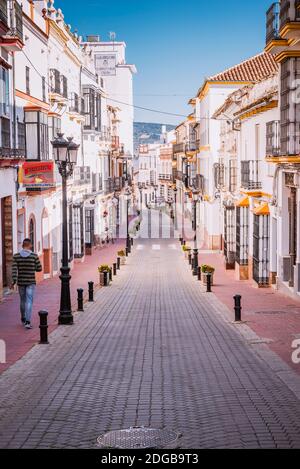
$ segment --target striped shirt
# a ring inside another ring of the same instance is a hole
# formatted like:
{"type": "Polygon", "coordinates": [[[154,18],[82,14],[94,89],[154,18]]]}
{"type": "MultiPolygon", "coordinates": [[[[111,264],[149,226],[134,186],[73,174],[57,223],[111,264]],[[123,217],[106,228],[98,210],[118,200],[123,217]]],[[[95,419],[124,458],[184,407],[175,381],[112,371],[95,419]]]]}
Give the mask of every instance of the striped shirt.
{"type": "Polygon", "coordinates": [[[14,255],[13,259],[12,272],[13,284],[17,283],[20,286],[36,285],[35,272],[42,272],[42,266],[40,262],[39,258],[36,253],[32,253],[27,257],[22,257],[19,253],[14,255]]]}

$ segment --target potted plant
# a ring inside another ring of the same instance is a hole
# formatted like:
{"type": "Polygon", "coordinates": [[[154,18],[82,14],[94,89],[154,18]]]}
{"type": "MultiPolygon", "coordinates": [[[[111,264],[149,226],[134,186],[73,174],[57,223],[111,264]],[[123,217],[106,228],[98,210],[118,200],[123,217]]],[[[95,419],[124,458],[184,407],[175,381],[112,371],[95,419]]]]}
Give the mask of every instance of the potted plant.
{"type": "Polygon", "coordinates": [[[207,284],[207,275],[210,274],[211,276],[211,285],[213,285],[213,277],[215,270],[215,268],[209,265],[203,264],[201,267],[203,283],[206,284],[207,284]]]}
{"type": "Polygon", "coordinates": [[[120,257],[121,261],[120,260],[122,266],[123,265],[126,263],[126,254],[124,250],[119,250],[117,253],[118,257],[120,257]]]}
{"type": "Polygon", "coordinates": [[[109,281],[110,281],[109,277],[110,271],[111,273],[111,269],[108,265],[102,264],[98,269],[100,277],[100,286],[105,286],[109,285],[109,281]],[[107,280],[107,284],[105,281],[105,274],[106,276],[107,280]]]}
{"type": "Polygon", "coordinates": [[[188,257],[191,251],[191,248],[189,246],[185,245],[184,246],[183,244],[182,249],[184,253],[185,259],[188,259],[188,257]]]}

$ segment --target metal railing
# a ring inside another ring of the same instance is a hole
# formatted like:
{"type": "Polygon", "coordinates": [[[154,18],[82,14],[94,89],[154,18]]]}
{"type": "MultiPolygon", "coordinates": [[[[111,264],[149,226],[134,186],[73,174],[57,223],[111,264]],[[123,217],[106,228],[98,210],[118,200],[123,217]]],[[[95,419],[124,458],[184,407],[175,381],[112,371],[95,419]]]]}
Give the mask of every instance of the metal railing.
{"type": "Polygon", "coordinates": [[[269,43],[271,40],[276,39],[279,37],[279,30],[280,8],[280,2],[274,2],[268,10],[266,14],[266,43],[269,43]]]}
{"type": "Polygon", "coordinates": [[[271,121],[266,124],[266,156],[278,156],[280,153],[280,121],[271,121]]]}
{"type": "Polygon", "coordinates": [[[259,161],[257,160],[251,160],[247,161],[242,161],[241,164],[241,187],[247,190],[252,190],[261,189],[262,187],[262,183],[259,179],[259,161]]]}
{"type": "Polygon", "coordinates": [[[185,151],[185,143],[181,142],[183,143],[177,143],[173,145],[173,154],[182,153],[186,152],[185,151]]]}
{"type": "Polygon", "coordinates": [[[25,159],[26,157],[26,150],[21,148],[4,148],[0,147],[0,158],[3,159],[12,159],[21,158],[25,159]]]}
{"type": "Polygon", "coordinates": [[[7,0],[0,0],[0,21],[6,25],[7,27],[8,25],[8,11],[7,4],[8,6],[7,0]]]}

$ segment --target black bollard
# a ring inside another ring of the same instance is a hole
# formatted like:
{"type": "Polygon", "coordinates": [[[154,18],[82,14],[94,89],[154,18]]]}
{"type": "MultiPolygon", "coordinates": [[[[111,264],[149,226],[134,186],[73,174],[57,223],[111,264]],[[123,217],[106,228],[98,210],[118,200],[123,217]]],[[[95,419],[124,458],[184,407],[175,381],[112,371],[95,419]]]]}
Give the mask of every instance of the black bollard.
{"type": "Polygon", "coordinates": [[[183,238],[181,236],[179,239],[181,246],[183,243],[183,238]]]}
{"type": "Polygon", "coordinates": [[[48,312],[44,310],[40,311],[39,310],[40,323],[40,327],[39,325],[40,331],[40,344],[48,344],[48,324],[47,320],[48,316],[48,312]]]}
{"type": "Polygon", "coordinates": [[[192,265],[192,255],[190,252],[188,255],[188,259],[189,265],[192,265]]]}
{"type": "Polygon", "coordinates": [[[90,281],[89,283],[88,281],[88,292],[89,300],[87,301],[92,302],[94,301],[94,282],[90,281]]]}
{"type": "Polygon", "coordinates": [[[117,263],[113,263],[113,275],[116,276],[117,274],[117,263]]]}
{"type": "Polygon", "coordinates": [[[111,282],[113,278],[112,279],[113,274],[112,269],[111,267],[109,271],[108,270],[109,281],[111,282]]]}
{"type": "Polygon", "coordinates": [[[211,287],[211,281],[212,275],[209,273],[208,272],[206,276],[207,282],[207,292],[212,292],[211,287]]]}
{"type": "Polygon", "coordinates": [[[201,266],[198,266],[197,272],[198,280],[201,281],[201,266]]]}
{"type": "Polygon", "coordinates": [[[78,306],[77,310],[80,311],[84,311],[83,304],[83,294],[84,290],[82,288],[78,288],[80,289],[77,289],[77,298],[78,306]]]}
{"type": "Polygon", "coordinates": [[[125,250],[126,254],[126,257],[128,257],[129,251],[127,246],[125,250]]]}
{"type": "Polygon", "coordinates": [[[182,243],[185,247],[186,243],[186,242],[183,238],[183,243],[182,243]]]}
{"type": "Polygon", "coordinates": [[[234,304],[235,318],[235,322],[241,322],[241,309],[242,311],[241,302],[241,295],[236,295],[234,296],[234,300],[235,306],[234,304]]]}
{"type": "Polygon", "coordinates": [[[134,243],[134,239],[132,238],[131,238],[131,245],[132,247],[134,243]]]}
{"type": "Polygon", "coordinates": [[[120,270],[121,260],[121,258],[119,257],[117,257],[117,269],[120,270]]]}

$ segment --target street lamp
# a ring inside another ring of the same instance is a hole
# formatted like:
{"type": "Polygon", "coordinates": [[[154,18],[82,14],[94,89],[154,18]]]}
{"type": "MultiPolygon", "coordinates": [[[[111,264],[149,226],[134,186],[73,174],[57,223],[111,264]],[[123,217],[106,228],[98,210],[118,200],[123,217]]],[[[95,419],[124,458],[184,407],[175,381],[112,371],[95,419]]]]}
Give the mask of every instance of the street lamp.
{"type": "Polygon", "coordinates": [[[62,260],[60,280],[61,280],[61,291],[60,308],[58,322],[61,325],[73,325],[73,317],[71,307],[70,282],[71,281],[68,253],[68,226],[67,203],[67,180],[72,174],[77,161],[78,150],[80,146],[74,142],[72,138],[65,139],[62,133],[58,133],[58,136],[51,142],[54,150],[54,159],[57,165],[60,174],[62,178],[62,260]]]}
{"type": "Polygon", "coordinates": [[[157,205],[157,195],[158,185],[154,185],[155,197],[155,208],[157,205]]]}
{"type": "Polygon", "coordinates": [[[194,240],[193,263],[193,274],[195,277],[198,273],[198,258],[197,237],[197,203],[199,199],[199,193],[195,188],[193,191],[193,220],[194,240]]]}
{"type": "Polygon", "coordinates": [[[177,229],[177,194],[178,190],[176,186],[173,190],[174,196],[174,202],[175,206],[174,213],[174,225],[176,231],[177,229]]]}
{"type": "Polygon", "coordinates": [[[126,245],[128,253],[132,252],[131,251],[131,242],[129,234],[129,207],[131,196],[131,192],[129,188],[128,186],[124,194],[126,202],[127,202],[127,232],[126,245]]]}

